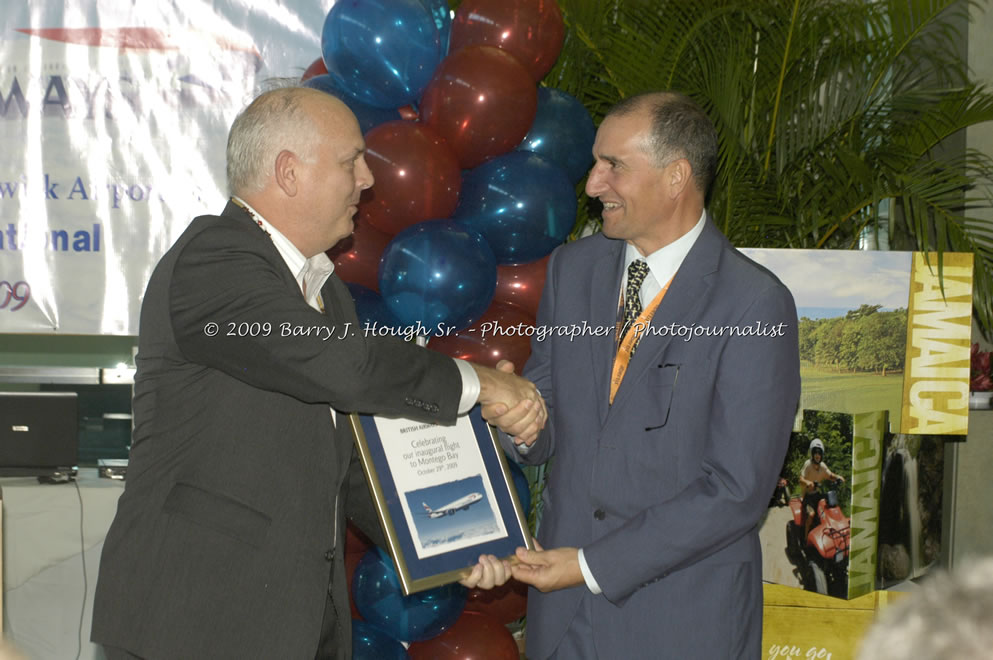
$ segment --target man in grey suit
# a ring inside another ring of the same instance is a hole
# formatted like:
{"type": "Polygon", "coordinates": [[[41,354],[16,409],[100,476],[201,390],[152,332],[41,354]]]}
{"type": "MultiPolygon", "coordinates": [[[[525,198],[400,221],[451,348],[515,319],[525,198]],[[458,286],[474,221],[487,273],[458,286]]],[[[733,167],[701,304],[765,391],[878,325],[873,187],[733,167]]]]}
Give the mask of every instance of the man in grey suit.
{"type": "Polygon", "coordinates": [[[548,403],[549,423],[536,440],[514,439],[523,461],[537,464],[554,457],[548,474],[537,551],[519,550],[513,576],[534,586],[528,601],[527,651],[529,659],[760,658],[762,593],[758,528],[786,451],[800,389],[796,310],[790,293],[775,276],[734,249],[704,210],[717,159],[717,133],[704,112],[687,97],[669,92],[636,96],[614,107],[599,127],[586,192],[603,203],[603,232],[560,247],[551,257],[537,324],[555,329],[545,341],[535,341],[524,374],[535,382],[548,403]]]}
{"type": "MultiPolygon", "coordinates": [[[[485,417],[532,439],[544,422],[545,407],[532,384],[509,373],[464,363],[396,339],[363,337],[350,295],[323,252],[351,233],[359,195],[373,183],[357,121],[342,102],[314,89],[286,88],[261,95],[234,121],[226,155],[232,199],[220,216],[198,217],[156,266],[142,303],[134,405],[135,424],[127,484],[104,546],[95,599],[92,636],[113,658],[351,658],[350,620],[343,552],[345,517],[359,515],[378,528],[364,480],[356,467],[348,421],[329,410],[383,413],[448,424],[479,401],[485,417]]],[[[489,587],[507,580],[509,565],[486,555],[465,579],[465,584],[489,587]]]]}

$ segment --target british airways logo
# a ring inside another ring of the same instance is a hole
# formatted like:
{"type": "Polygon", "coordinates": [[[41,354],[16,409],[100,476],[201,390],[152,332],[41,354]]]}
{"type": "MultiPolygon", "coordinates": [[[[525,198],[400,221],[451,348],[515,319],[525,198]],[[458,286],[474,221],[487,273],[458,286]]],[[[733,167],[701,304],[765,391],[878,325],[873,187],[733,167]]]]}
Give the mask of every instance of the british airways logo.
{"type": "Polygon", "coordinates": [[[240,105],[245,90],[262,65],[261,56],[250,38],[238,39],[190,29],[163,30],[140,27],[104,28],[20,28],[15,31],[28,37],[23,43],[7,42],[8,58],[0,69],[0,120],[22,120],[37,114],[47,118],[80,119],[113,119],[128,115],[144,118],[159,108],[187,108],[208,105],[240,105]]]}
{"type": "Polygon", "coordinates": [[[209,40],[224,50],[241,51],[253,55],[261,66],[261,58],[253,43],[239,42],[230,38],[195,30],[169,31],[143,27],[105,28],[15,28],[16,32],[49,40],[89,46],[112,47],[135,50],[147,49],[160,50],[180,50],[189,46],[192,39],[198,42],[209,40]]]}

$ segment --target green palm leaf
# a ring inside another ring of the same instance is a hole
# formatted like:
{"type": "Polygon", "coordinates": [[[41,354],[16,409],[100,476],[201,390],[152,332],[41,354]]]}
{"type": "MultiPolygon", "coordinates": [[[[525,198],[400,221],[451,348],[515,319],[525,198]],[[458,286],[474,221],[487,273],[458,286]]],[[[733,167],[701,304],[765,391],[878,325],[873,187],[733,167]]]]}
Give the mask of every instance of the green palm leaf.
{"type": "MultiPolygon", "coordinates": [[[[562,89],[582,100],[597,122],[620,99],[644,91],[667,89],[682,91],[697,100],[713,119],[719,134],[719,172],[708,208],[725,234],[738,246],[851,249],[864,229],[888,220],[892,236],[905,231],[914,249],[968,251],[975,255],[975,313],[983,333],[993,337],[993,226],[972,214],[976,208],[990,208],[992,199],[976,191],[993,183],[993,161],[986,155],[947,145],[964,129],[993,119],[993,93],[971,81],[959,50],[970,4],[952,0],[558,0],[568,30],[559,59],[542,84],[562,89]],[[889,204],[892,218],[880,217],[880,206],[889,204]]],[[[596,212],[589,209],[579,183],[580,207],[574,237],[599,227],[596,212]]]]}

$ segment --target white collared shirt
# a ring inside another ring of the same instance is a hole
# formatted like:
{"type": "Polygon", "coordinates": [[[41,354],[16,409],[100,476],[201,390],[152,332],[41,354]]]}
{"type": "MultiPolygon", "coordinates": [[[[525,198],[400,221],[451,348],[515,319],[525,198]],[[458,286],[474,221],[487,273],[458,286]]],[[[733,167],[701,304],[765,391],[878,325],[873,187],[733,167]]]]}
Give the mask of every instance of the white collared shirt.
{"type": "Polygon", "coordinates": [[[294,244],[243,199],[235,196],[234,200],[248,211],[254,221],[267,233],[303,292],[306,303],[318,311],[323,311],[319,295],[322,288],[334,270],[334,264],[328,256],[322,252],[307,259],[294,244]]]}
{"type": "MultiPolygon", "coordinates": [[[[334,264],[326,253],[322,252],[309,258],[305,257],[295,245],[259,213],[240,197],[234,196],[234,200],[245,208],[256,222],[270,237],[275,247],[297,282],[309,306],[323,313],[323,304],[320,298],[320,291],[334,270],[334,264]]],[[[458,409],[459,415],[468,412],[476,403],[479,397],[480,387],[478,376],[473,368],[463,360],[452,358],[458,367],[462,382],[462,392],[458,409]]]]}
{"type": "Polygon", "coordinates": [[[639,295],[643,308],[647,307],[661,290],[663,285],[673,277],[703,230],[705,224],[706,212],[704,211],[696,224],[685,234],[671,243],[644,257],[631,243],[626,244],[625,263],[620,290],[622,296],[626,286],[627,276],[627,267],[632,262],[638,259],[644,259],[649,267],[649,272],[642,285],[639,295]]]}

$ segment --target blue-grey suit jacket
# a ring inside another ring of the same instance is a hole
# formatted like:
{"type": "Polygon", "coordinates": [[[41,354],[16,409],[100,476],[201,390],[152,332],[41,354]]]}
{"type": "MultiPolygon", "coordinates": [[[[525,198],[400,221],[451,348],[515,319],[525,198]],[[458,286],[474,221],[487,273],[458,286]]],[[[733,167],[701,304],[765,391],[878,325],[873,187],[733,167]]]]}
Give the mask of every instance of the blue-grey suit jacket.
{"type": "MultiPolygon", "coordinates": [[[[624,264],[624,242],[596,235],[562,246],[552,256],[537,322],[550,336],[534,340],[524,375],[536,382],[550,407],[550,423],[523,462],[540,463],[553,457],[543,497],[544,509],[538,536],[544,547],[582,547],[589,567],[604,593],[592,597],[592,644],[600,659],[667,658],[759,658],[761,643],[762,587],[758,528],[784,457],[800,392],[796,307],[789,291],[773,274],[736,251],[710,220],[680,268],[636,352],[612,405],[608,401],[620,285],[624,264]]],[[[528,606],[527,649],[530,660],[543,660],[555,650],[588,589],[583,586],[543,594],[531,589],[528,606]]]]}

